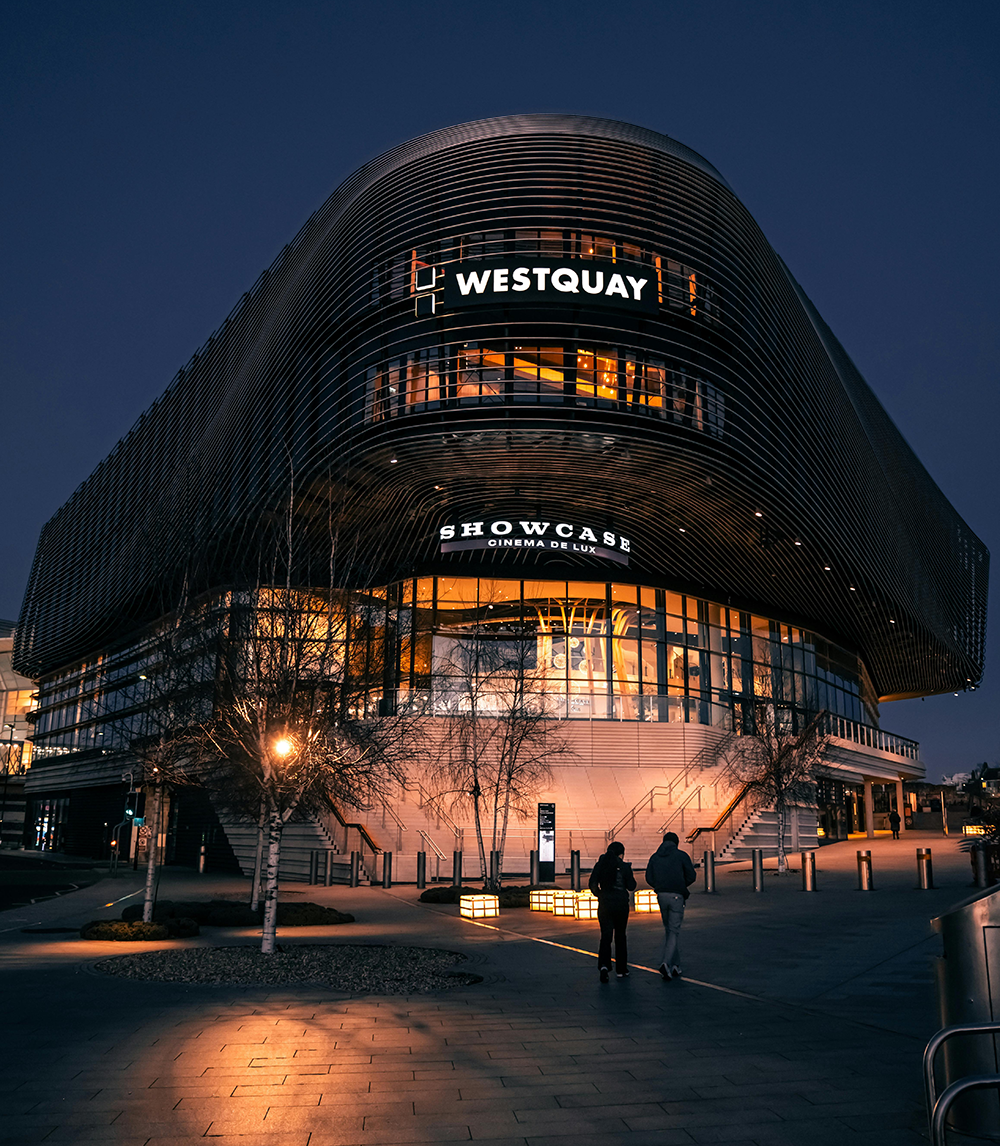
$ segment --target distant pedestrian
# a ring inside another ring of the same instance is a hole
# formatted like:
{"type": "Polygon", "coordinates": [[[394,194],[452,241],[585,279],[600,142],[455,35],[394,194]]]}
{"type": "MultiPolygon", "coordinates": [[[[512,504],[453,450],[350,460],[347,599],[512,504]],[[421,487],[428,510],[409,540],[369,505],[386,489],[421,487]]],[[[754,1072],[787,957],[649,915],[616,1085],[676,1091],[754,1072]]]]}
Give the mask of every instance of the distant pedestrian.
{"type": "Polygon", "coordinates": [[[690,856],[679,849],[679,839],[675,833],[669,832],[664,835],[662,844],[648,860],[645,876],[646,881],[656,892],[664,929],[664,943],[659,971],[664,980],[681,977],[682,971],[680,964],[679,935],[684,914],[684,904],[689,895],[688,887],[695,881],[696,875],[690,856]]]}
{"type": "Polygon", "coordinates": [[[636,883],[630,864],[623,860],[624,846],[615,840],[595,864],[589,882],[590,891],[598,898],[598,919],[600,926],[600,941],[598,957],[600,981],[607,984],[612,962],[612,937],[614,942],[614,957],[616,976],[622,978],[629,976],[626,931],[630,905],[629,892],[635,889],[636,883]]]}
{"type": "Polygon", "coordinates": [[[899,814],[896,810],[892,810],[888,815],[888,819],[892,832],[892,838],[898,840],[900,837],[899,833],[900,829],[901,819],[899,814]]]}

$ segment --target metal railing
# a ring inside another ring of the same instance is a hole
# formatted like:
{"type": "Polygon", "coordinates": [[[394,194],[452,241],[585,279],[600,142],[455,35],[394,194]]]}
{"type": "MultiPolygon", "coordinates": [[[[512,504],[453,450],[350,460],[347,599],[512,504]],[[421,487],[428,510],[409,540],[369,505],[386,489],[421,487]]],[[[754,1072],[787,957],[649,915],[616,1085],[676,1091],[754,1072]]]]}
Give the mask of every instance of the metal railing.
{"type": "Polygon", "coordinates": [[[704,785],[697,785],[671,813],[658,830],[659,835],[671,830],[675,820],[680,819],[679,829],[682,834],[685,830],[685,816],[688,811],[695,811],[700,812],[702,808],[702,803],[701,799],[704,785]],[[688,805],[697,800],[697,809],[690,809],[688,805]]]}
{"type": "Polygon", "coordinates": [[[913,760],[919,760],[919,743],[914,741],[826,711],[823,716],[821,724],[821,731],[829,736],[857,744],[890,754],[913,760]]]}
{"type": "Polygon", "coordinates": [[[712,849],[718,856],[732,841],[750,818],[752,814],[748,812],[737,824],[736,813],[746,798],[749,791],[749,785],[745,785],[734,797],[711,825],[696,828],[686,837],[688,842],[692,843],[704,833],[712,833],[712,849]],[[718,846],[720,832],[723,836],[722,847],[718,846]]]}
{"type": "Polygon", "coordinates": [[[946,1120],[951,1105],[961,1094],[973,1089],[1000,1088],[1000,1075],[971,1075],[957,1080],[949,1086],[938,1096],[936,1092],[935,1066],[937,1052],[948,1039],[958,1035],[1000,1033],[1000,1023],[991,1022],[980,1024],[958,1024],[942,1028],[928,1041],[923,1054],[923,1073],[929,1135],[931,1146],[946,1146],[946,1120]]]}

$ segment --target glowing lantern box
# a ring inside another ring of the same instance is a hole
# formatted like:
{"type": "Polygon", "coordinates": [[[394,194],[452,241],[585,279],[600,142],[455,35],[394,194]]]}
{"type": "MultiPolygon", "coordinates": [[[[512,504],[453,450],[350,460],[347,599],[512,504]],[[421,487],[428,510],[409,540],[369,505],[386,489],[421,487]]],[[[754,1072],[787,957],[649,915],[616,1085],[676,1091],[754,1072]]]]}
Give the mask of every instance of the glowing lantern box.
{"type": "Polygon", "coordinates": [[[531,890],[529,896],[530,904],[529,902],[530,910],[535,911],[542,911],[551,913],[553,909],[553,901],[554,889],[531,890]]]}
{"type": "Polygon", "coordinates": [[[460,896],[460,913],[462,917],[474,919],[491,918],[499,916],[499,897],[491,894],[477,894],[460,896]]]}
{"type": "Polygon", "coordinates": [[[634,909],[636,913],[650,913],[657,912],[659,908],[658,902],[655,891],[651,889],[639,889],[634,892],[634,909]]]}
{"type": "Polygon", "coordinates": [[[576,910],[576,918],[581,919],[596,919],[598,910],[598,900],[590,891],[585,891],[580,893],[577,897],[575,906],[576,910]]]}
{"type": "Polygon", "coordinates": [[[576,917],[576,910],[577,892],[569,890],[557,890],[553,892],[553,906],[552,911],[555,916],[560,917],[576,917]]]}

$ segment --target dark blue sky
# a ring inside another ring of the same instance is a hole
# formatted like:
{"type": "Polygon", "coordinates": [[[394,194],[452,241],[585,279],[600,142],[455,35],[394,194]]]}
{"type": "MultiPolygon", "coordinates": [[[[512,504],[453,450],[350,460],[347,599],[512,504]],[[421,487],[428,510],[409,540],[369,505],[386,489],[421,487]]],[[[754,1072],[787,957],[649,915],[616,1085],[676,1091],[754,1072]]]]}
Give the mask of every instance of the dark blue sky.
{"type": "MultiPolygon", "coordinates": [[[[843,343],[943,490],[992,551],[998,552],[998,240],[1000,8],[995,2],[728,0],[593,3],[311,2],[7,0],[0,12],[0,88],[4,107],[0,303],[6,506],[0,538],[0,616],[16,617],[40,527],[115,444],[333,188],[363,161],[412,136],[462,120],[521,111],[571,111],[626,120],[672,135],[703,154],[722,171],[843,343]]],[[[973,693],[883,706],[883,727],[922,740],[930,777],[1000,757],[998,647],[993,640],[983,688],[973,693]]]]}

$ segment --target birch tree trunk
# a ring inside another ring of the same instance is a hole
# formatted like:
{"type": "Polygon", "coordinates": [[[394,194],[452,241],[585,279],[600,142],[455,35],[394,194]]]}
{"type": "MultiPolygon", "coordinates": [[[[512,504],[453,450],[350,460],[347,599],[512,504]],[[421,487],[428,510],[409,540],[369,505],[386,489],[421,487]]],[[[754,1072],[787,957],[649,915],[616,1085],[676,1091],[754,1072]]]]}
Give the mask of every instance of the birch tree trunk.
{"type": "Polygon", "coordinates": [[[786,808],[783,800],[779,800],[776,804],[777,828],[777,866],[779,874],[787,874],[787,863],[785,851],[785,832],[786,808]]]}
{"type": "Polygon", "coordinates": [[[249,907],[254,911],[258,910],[260,899],[261,881],[266,811],[266,803],[262,796],[257,825],[257,836],[252,886],[249,907]]]}
{"type": "Polygon", "coordinates": [[[268,818],[268,843],[265,879],[261,953],[266,954],[274,953],[276,946],[276,922],[278,899],[278,880],[281,840],[284,823],[280,813],[277,809],[271,809],[268,818]]]}
{"type": "Polygon", "coordinates": [[[160,814],[161,792],[153,786],[148,796],[151,807],[151,814],[150,833],[147,846],[147,861],[143,913],[143,922],[151,922],[153,917],[155,878],[157,863],[160,826],[160,814]]]}

